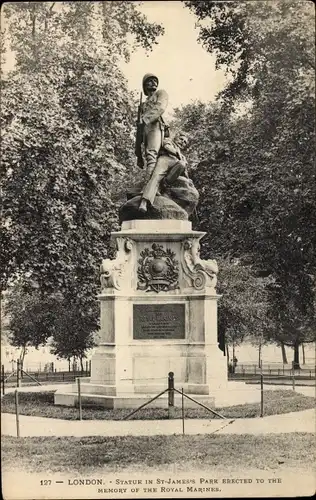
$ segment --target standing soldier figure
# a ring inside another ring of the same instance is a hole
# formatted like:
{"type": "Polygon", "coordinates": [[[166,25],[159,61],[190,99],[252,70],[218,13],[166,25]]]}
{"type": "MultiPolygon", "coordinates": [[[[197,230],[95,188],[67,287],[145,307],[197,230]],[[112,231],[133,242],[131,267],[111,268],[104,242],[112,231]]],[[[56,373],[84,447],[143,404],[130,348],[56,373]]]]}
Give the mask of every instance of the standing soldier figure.
{"type": "Polygon", "coordinates": [[[163,90],[157,90],[159,81],[157,76],[150,74],[146,74],[143,79],[143,90],[147,98],[145,102],[140,104],[138,128],[137,138],[135,151],[138,158],[138,165],[142,168],[141,147],[140,141],[142,140],[144,144],[147,176],[149,178],[156,165],[159,151],[164,141],[164,137],[168,135],[168,129],[164,122],[162,116],[166,109],[168,104],[168,94],[163,90]],[[139,133],[142,128],[143,134],[139,133]]]}

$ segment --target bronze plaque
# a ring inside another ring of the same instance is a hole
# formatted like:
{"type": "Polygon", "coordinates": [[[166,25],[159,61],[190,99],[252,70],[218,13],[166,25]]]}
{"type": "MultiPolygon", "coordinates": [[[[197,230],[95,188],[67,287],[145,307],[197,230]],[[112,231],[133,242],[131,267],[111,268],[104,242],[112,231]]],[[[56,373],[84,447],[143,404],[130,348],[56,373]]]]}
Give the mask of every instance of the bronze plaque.
{"type": "Polygon", "coordinates": [[[133,307],[133,339],[185,339],[185,304],[135,304],[133,307]]]}

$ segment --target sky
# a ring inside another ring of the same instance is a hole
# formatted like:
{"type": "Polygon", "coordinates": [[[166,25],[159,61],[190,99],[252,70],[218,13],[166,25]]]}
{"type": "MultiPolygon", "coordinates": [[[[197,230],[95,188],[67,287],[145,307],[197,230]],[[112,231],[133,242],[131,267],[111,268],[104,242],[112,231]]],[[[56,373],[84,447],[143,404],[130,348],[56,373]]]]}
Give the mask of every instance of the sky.
{"type": "Polygon", "coordinates": [[[129,64],[122,63],[121,67],[127,79],[131,90],[141,91],[142,76],[148,72],[157,74],[159,78],[159,87],[165,89],[169,95],[169,107],[167,115],[171,116],[173,108],[178,107],[191,101],[198,99],[204,102],[213,101],[216,95],[225,85],[226,79],[224,71],[215,70],[215,57],[206,51],[197,41],[199,30],[195,28],[196,19],[193,13],[179,1],[147,1],[139,9],[144,13],[150,22],[156,22],[162,24],[165,29],[165,34],[158,39],[159,43],[153,47],[153,51],[146,54],[145,50],[139,49],[132,55],[129,64]]]}

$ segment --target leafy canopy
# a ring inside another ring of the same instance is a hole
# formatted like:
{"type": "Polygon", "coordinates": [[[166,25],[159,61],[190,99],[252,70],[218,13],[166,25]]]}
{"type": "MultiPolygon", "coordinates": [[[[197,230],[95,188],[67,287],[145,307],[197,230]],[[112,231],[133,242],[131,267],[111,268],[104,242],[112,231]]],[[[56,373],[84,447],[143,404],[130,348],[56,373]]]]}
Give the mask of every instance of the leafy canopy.
{"type": "Polygon", "coordinates": [[[204,252],[241,258],[243,262],[252,263],[255,271],[274,280],[269,286],[269,294],[275,325],[273,338],[285,340],[291,345],[315,339],[315,290],[316,186],[313,142],[315,130],[314,53],[314,12],[310,2],[277,1],[273,2],[227,2],[185,1],[186,5],[195,13],[200,31],[199,39],[206,49],[216,55],[217,67],[224,66],[229,77],[228,83],[215,104],[193,103],[177,111],[176,121],[192,136],[191,152],[202,159],[191,173],[200,194],[198,213],[201,229],[207,232],[204,245],[204,252]]]}
{"type": "MultiPolygon", "coordinates": [[[[1,290],[18,278],[25,292],[40,304],[57,292],[61,294],[63,305],[53,299],[52,312],[55,318],[64,317],[67,350],[88,347],[94,331],[98,328],[98,308],[96,296],[99,288],[99,264],[111,252],[109,244],[110,232],[118,228],[117,206],[120,201],[118,188],[136,169],[133,153],[134,131],[136,111],[134,95],[127,89],[127,82],[119,68],[119,61],[123,58],[128,61],[131,51],[140,45],[149,50],[163,32],[161,25],[149,22],[138,10],[138,2],[29,2],[5,4],[4,13],[7,43],[15,55],[15,67],[2,77],[2,166],[3,204],[1,258],[1,290]],[[79,330],[76,318],[81,318],[84,326],[79,330]],[[40,289],[39,296],[33,294],[34,285],[40,289]]],[[[62,348],[61,329],[55,328],[55,352],[62,348]]],[[[41,331],[46,331],[46,322],[41,331]]]]}

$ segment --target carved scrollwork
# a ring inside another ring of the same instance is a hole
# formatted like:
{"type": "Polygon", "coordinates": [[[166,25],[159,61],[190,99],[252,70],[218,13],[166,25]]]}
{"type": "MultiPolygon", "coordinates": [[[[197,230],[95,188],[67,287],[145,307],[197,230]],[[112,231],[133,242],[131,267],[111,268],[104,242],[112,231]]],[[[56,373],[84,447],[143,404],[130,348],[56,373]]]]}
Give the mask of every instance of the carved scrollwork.
{"type": "Polygon", "coordinates": [[[198,290],[202,290],[205,288],[206,284],[206,277],[204,273],[200,271],[197,271],[194,276],[191,276],[193,287],[198,290]]]}
{"type": "Polygon", "coordinates": [[[137,271],[138,279],[137,287],[139,290],[160,292],[163,291],[173,290],[180,287],[178,282],[179,272],[178,262],[175,258],[175,254],[172,250],[168,248],[164,251],[163,246],[153,242],[151,249],[147,248],[140,252],[140,257],[138,261],[139,266],[137,271]]]}
{"type": "Polygon", "coordinates": [[[115,259],[104,259],[100,267],[100,273],[101,289],[112,289],[121,290],[121,282],[124,275],[125,268],[128,261],[130,257],[133,246],[133,241],[129,238],[118,237],[116,241],[117,249],[117,255],[115,259]]]}
{"type": "Polygon", "coordinates": [[[217,281],[218,266],[216,261],[211,259],[205,260],[201,259],[199,255],[199,240],[196,238],[189,238],[183,241],[181,254],[182,256],[182,264],[185,275],[189,278],[190,285],[194,287],[197,290],[202,290],[206,287],[215,288],[217,281]]]}

